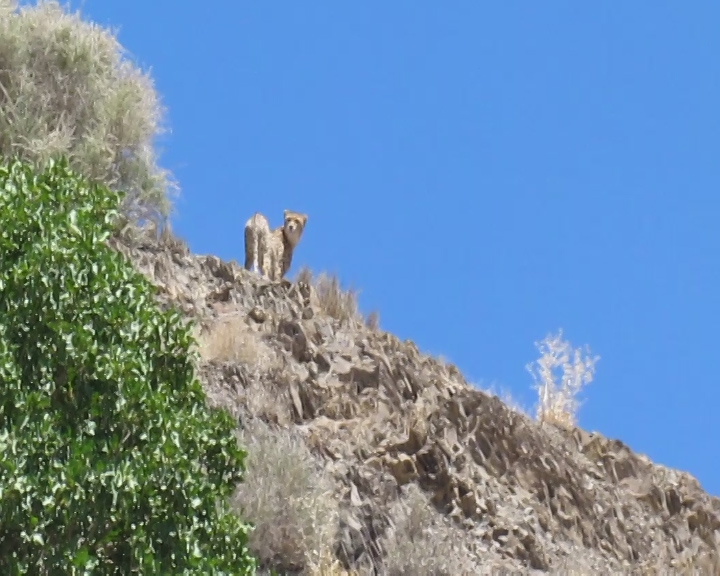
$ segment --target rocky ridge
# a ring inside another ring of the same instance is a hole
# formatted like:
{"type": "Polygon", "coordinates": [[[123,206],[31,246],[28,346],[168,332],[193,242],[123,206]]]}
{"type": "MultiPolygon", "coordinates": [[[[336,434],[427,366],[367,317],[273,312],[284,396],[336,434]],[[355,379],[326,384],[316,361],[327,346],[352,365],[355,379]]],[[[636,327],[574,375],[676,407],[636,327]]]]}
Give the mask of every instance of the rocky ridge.
{"type": "Polygon", "coordinates": [[[181,241],[168,236],[158,240],[146,234],[112,241],[159,289],[159,300],[178,307],[201,327],[201,336],[231,322],[234,330],[241,330],[243,351],[225,358],[205,358],[198,369],[210,402],[228,408],[242,426],[257,418],[277,429],[292,429],[300,435],[322,468],[332,476],[341,513],[333,552],[346,571],[361,574],[404,573],[388,565],[388,538],[399,528],[393,510],[411,490],[426,500],[429,513],[448,537],[449,547],[434,554],[447,556],[448,564],[426,569],[425,574],[493,573],[544,574],[720,574],[720,499],[707,495],[692,475],[654,464],[622,443],[580,429],[564,430],[540,424],[509,408],[497,398],[470,386],[455,367],[421,353],[413,343],[367,327],[360,321],[335,319],[323,313],[313,286],[300,282],[272,283],[216,257],[192,255],[181,241]],[[453,565],[451,555],[466,559],[453,565]]]}

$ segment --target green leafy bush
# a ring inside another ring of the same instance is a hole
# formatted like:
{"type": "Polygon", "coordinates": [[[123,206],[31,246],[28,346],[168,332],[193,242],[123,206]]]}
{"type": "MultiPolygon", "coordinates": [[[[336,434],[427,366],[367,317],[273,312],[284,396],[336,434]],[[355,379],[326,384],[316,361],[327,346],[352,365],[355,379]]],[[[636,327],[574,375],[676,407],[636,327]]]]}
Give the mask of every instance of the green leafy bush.
{"type": "Polygon", "coordinates": [[[209,409],[194,373],[191,330],[176,311],[161,311],[153,301],[153,286],[104,241],[111,234],[121,195],[80,178],[64,160],[50,163],[40,173],[19,160],[0,170],[0,454],[0,574],[252,574],[256,566],[247,549],[248,526],[229,510],[228,499],[243,475],[245,452],[237,445],[234,422],[226,412],[209,409]]]}
{"type": "Polygon", "coordinates": [[[170,200],[177,187],[169,172],[158,166],[154,140],[162,131],[163,111],[151,77],[132,62],[112,31],[82,19],[78,12],[72,13],[54,0],[39,0],[36,4],[19,7],[17,0],[0,0],[0,155],[7,159],[15,157],[40,164],[64,154],[74,170],[113,189],[127,191],[122,211],[131,221],[148,218],[162,223],[171,210],[170,200]]]}

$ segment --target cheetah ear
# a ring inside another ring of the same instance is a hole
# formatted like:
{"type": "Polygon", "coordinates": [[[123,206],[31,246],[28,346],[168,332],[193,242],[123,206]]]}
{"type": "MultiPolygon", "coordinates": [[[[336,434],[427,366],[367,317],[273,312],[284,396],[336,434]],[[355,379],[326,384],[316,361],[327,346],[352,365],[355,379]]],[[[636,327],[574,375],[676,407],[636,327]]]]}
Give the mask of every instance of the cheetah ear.
{"type": "Polygon", "coordinates": [[[306,225],[308,218],[309,217],[305,214],[301,214],[302,223],[303,227],[306,225]]]}
{"type": "Polygon", "coordinates": [[[284,219],[287,219],[288,217],[288,213],[289,215],[290,211],[286,209],[285,211],[284,209],[283,215],[284,219]]]}

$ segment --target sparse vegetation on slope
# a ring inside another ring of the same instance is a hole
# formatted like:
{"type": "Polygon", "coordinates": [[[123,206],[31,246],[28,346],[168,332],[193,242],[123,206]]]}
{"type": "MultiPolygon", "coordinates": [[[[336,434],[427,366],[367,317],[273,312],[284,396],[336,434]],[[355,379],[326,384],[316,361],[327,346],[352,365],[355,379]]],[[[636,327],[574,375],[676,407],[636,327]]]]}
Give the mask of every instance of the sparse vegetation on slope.
{"type": "MultiPolygon", "coordinates": [[[[227,406],[244,430],[248,444],[259,419],[265,440],[253,440],[256,471],[265,470],[253,479],[251,470],[237,497],[239,507],[258,525],[277,515],[277,501],[268,495],[287,494],[288,499],[318,500],[309,482],[299,483],[301,490],[288,490],[289,479],[303,470],[321,471],[331,479],[339,517],[321,533],[331,541],[309,547],[333,551],[344,571],[330,573],[386,576],[393,573],[476,574],[520,573],[631,574],[709,573],[717,568],[720,539],[720,500],[707,495],[691,475],[655,465],[617,441],[573,427],[544,426],[466,383],[456,367],[420,353],[413,343],[367,327],[361,317],[341,319],[326,314],[311,283],[273,283],[213,256],[195,256],[178,243],[143,242],[133,246],[118,245],[160,288],[161,301],[181,303],[185,312],[220,334],[223,343],[235,332],[243,352],[236,355],[224,352],[204,357],[199,370],[211,404],[227,406]],[[248,350],[259,349],[258,362],[248,350]],[[263,457],[280,451],[284,457],[263,457]],[[232,330],[223,320],[233,318],[232,330]]],[[[295,574],[328,574],[305,562],[306,544],[298,545],[294,529],[271,532],[277,543],[264,551],[266,568],[296,566],[295,574]],[[282,557],[267,560],[277,550],[282,557]]],[[[295,527],[314,514],[305,506],[282,525],[295,527]]]]}
{"type": "Polygon", "coordinates": [[[255,527],[250,537],[250,546],[263,568],[286,572],[316,574],[328,574],[339,568],[334,549],[338,528],[338,503],[334,496],[335,488],[332,480],[312,456],[301,435],[289,429],[273,429],[259,418],[249,419],[239,433],[240,441],[248,449],[247,469],[247,481],[238,487],[235,502],[243,517],[251,518],[255,527]]]}
{"type": "Polygon", "coordinates": [[[51,158],[66,155],[72,168],[89,178],[125,193],[124,213],[133,221],[147,217],[161,222],[170,212],[170,194],[176,189],[170,173],[158,166],[154,140],[161,132],[162,109],[151,78],[130,61],[113,33],[93,23],[82,20],[79,14],[66,12],[57,1],[40,0],[35,6],[20,6],[13,0],[0,0],[0,157],[16,158],[41,164],[51,158]]]}
{"type": "Polygon", "coordinates": [[[29,165],[16,162],[0,171],[0,437],[0,574],[251,574],[255,566],[247,548],[248,526],[229,510],[228,498],[242,477],[245,452],[238,447],[233,421],[224,410],[208,409],[201,385],[195,377],[191,329],[176,310],[161,311],[153,300],[156,291],[121,255],[107,246],[121,196],[102,186],[89,185],[62,162],[52,163],[39,174],[29,165]]]}
{"type": "Polygon", "coordinates": [[[170,210],[171,175],[158,166],[152,139],[160,132],[161,110],[150,77],[128,61],[114,35],[49,1],[20,9],[14,0],[0,0],[0,157],[27,160],[0,171],[0,545],[0,573],[97,573],[250,574],[258,556],[262,573],[323,575],[442,575],[516,573],[718,573],[720,565],[720,501],[705,494],[692,476],[655,465],[622,444],[575,428],[578,389],[592,380],[596,358],[585,357],[557,335],[539,344],[541,357],[531,369],[539,391],[538,420],[558,425],[544,427],[467,383],[455,366],[421,354],[414,344],[380,331],[377,314],[361,317],[355,289],[343,289],[337,277],[301,271],[296,282],[268,282],[214,257],[195,257],[165,226],[160,237],[140,219],[162,223],[170,210]],[[103,187],[91,186],[61,162],[36,175],[32,168],[64,153],[71,167],[103,187]],[[160,288],[155,292],[109,245],[128,256],[160,288]],[[192,353],[192,328],[175,309],[198,320],[199,357],[192,353]],[[113,228],[118,207],[129,222],[140,226],[113,228]],[[193,376],[197,367],[205,392],[193,376]]]}
{"type": "Polygon", "coordinates": [[[432,576],[445,575],[449,576],[479,574],[482,567],[481,559],[473,555],[468,546],[468,540],[463,530],[441,515],[434,511],[432,504],[415,484],[410,484],[405,492],[391,507],[390,514],[393,521],[393,525],[381,543],[384,549],[388,576],[403,576],[411,574],[415,576],[432,576]]]}
{"type": "MultiPolygon", "coordinates": [[[[296,282],[304,283],[312,286],[318,305],[324,314],[341,322],[353,322],[362,318],[358,305],[358,292],[351,288],[343,289],[338,276],[324,273],[314,276],[310,268],[304,267],[297,273],[296,282]]],[[[379,330],[379,315],[378,311],[371,311],[364,320],[367,327],[373,330],[379,330]]]]}

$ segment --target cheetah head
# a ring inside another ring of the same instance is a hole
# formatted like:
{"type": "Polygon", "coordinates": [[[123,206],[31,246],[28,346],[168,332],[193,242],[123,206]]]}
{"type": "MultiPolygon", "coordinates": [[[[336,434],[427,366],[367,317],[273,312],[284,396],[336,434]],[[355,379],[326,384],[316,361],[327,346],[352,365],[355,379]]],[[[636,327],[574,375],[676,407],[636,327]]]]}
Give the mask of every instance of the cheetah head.
{"type": "Polygon", "coordinates": [[[285,210],[284,213],[284,234],[287,240],[293,247],[297,245],[302,234],[307,221],[307,215],[301,213],[285,210]]]}

